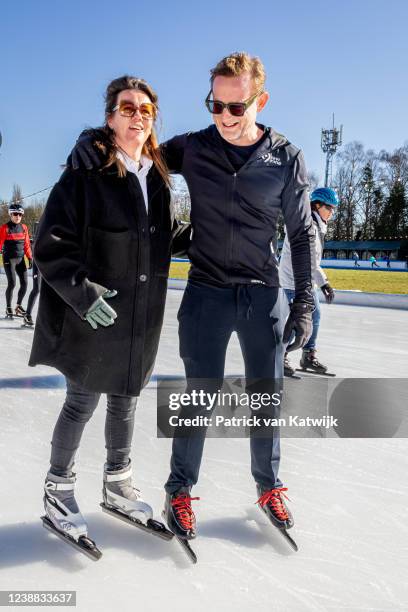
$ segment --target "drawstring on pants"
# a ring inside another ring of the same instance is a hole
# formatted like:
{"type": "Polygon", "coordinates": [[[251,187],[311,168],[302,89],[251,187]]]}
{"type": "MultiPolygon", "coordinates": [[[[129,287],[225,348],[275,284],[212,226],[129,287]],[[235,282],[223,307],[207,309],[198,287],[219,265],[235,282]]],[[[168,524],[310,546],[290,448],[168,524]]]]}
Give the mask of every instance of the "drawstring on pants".
{"type": "Polygon", "coordinates": [[[238,315],[239,316],[242,305],[242,308],[245,313],[245,319],[249,320],[253,312],[253,308],[251,294],[249,290],[249,285],[243,284],[245,285],[237,285],[236,298],[237,307],[238,315]]]}

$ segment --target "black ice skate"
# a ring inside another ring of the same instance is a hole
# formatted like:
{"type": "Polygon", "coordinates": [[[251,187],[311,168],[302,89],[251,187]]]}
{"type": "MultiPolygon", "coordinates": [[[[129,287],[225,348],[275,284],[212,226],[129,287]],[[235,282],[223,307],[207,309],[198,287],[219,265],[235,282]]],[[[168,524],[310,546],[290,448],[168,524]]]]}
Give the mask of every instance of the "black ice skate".
{"type": "Polygon", "coordinates": [[[288,353],[285,352],[284,359],[284,376],[298,379],[302,378],[300,376],[296,375],[296,371],[291,364],[288,357],[288,353]]]}
{"type": "Polygon", "coordinates": [[[196,538],[196,522],[194,513],[191,506],[191,501],[201,499],[198,497],[190,497],[190,487],[182,487],[173,494],[166,493],[165,507],[162,515],[166,522],[169,528],[174,534],[176,538],[193,563],[197,563],[197,558],[194,552],[191,548],[188,541],[196,538]]]}
{"type": "Polygon", "coordinates": [[[330,376],[335,376],[335,374],[328,372],[328,368],[319,362],[316,356],[316,350],[314,349],[307,350],[303,349],[302,353],[302,357],[300,361],[300,369],[297,370],[300,371],[323,375],[330,376]]]}
{"type": "Polygon", "coordinates": [[[27,314],[25,310],[21,305],[17,304],[15,310],[15,316],[20,317],[22,318],[26,316],[26,314],[27,314]]]}
{"type": "Polygon", "coordinates": [[[12,315],[14,315],[13,311],[11,307],[7,307],[6,309],[5,318],[8,319],[13,320],[14,316],[12,315]]]}
{"type": "Polygon", "coordinates": [[[25,327],[34,327],[34,323],[31,315],[30,314],[26,314],[25,316],[24,314],[23,325],[25,327]]]}
{"type": "Polygon", "coordinates": [[[283,498],[289,499],[284,493],[288,488],[281,488],[267,489],[258,484],[257,485],[257,492],[259,497],[256,503],[268,518],[271,524],[275,526],[294,550],[297,552],[298,548],[296,543],[286,531],[294,526],[294,519],[283,498]]]}

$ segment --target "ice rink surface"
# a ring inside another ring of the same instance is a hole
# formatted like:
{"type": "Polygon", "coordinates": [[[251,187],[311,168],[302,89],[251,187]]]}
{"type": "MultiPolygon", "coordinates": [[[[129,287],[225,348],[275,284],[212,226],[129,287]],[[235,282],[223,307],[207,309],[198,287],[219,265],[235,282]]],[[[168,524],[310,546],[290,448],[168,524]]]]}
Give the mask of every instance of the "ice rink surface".
{"type": "MultiPolygon", "coordinates": [[[[249,441],[245,439],[207,439],[200,480],[193,493],[202,499],[194,503],[200,534],[193,545],[200,561],[193,567],[176,541],[168,543],[145,534],[100,512],[104,443],[104,403],[103,398],[84,434],[76,466],[78,476],[77,499],[89,525],[89,533],[104,553],[101,561],[94,563],[44,530],[39,518],[42,513],[42,488],[49,458],[51,433],[64,399],[64,381],[56,371],[46,367],[29,368],[27,364],[33,331],[20,328],[20,321],[0,320],[0,453],[1,492],[0,521],[0,590],[76,590],[78,611],[165,611],[196,610],[292,612],[323,611],[408,611],[408,439],[345,439],[335,438],[283,439],[280,476],[288,490],[296,523],[291,533],[299,545],[299,553],[292,552],[278,533],[269,525],[255,504],[256,494],[249,466],[249,441]]],[[[340,377],[408,377],[408,313],[404,311],[334,305],[322,305],[319,357],[340,377]]],[[[159,517],[163,502],[163,486],[168,474],[171,440],[156,438],[155,387],[154,381],[143,391],[138,407],[132,457],[136,483],[159,517]]],[[[178,352],[176,312],[183,292],[172,290],[168,293],[165,321],[155,375],[183,375],[183,368],[178,352]]],[[[243,374],[243,366],[236,336],[228,349],[227,373],[243,374]]],[[[0,275],[0,313],[5,311],[5,277],[0,275]]]]}

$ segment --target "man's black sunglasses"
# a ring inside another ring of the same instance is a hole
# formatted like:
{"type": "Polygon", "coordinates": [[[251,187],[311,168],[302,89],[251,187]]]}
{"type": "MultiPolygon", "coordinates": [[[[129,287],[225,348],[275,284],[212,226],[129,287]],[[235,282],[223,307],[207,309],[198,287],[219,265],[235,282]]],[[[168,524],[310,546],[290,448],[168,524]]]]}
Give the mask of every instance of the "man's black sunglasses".
{"type": "Polygon", "coordinates": [[[222,114],[223,110],[227,108],[230,114],[238,117],[243,116],[248,108],[262,92],[262,89],[245,101],[241,102],[225,103],[221,101],[215,100],[211,100],[210,97],[212,91],[210,91],[205,101],[206,106],[211,114],[222,114]]]}

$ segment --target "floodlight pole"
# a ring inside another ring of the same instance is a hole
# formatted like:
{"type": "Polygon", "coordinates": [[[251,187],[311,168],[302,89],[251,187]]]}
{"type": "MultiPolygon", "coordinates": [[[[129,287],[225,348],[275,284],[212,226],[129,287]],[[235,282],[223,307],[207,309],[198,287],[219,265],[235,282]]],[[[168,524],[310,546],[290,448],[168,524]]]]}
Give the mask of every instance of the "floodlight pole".
{"type": "Polygon", "coordinates": [[[334,113],[333,116],[333,127],[330,129],[321,129],[321,147],[326,156],[325,181],[324,186],[327,187],[329,186],[329,177],[331,182],[332,159],[337,149],[342,143],[342,133],[343,127],[341,124],[340,129],[335,128],[334,123],[334,113]]]}

